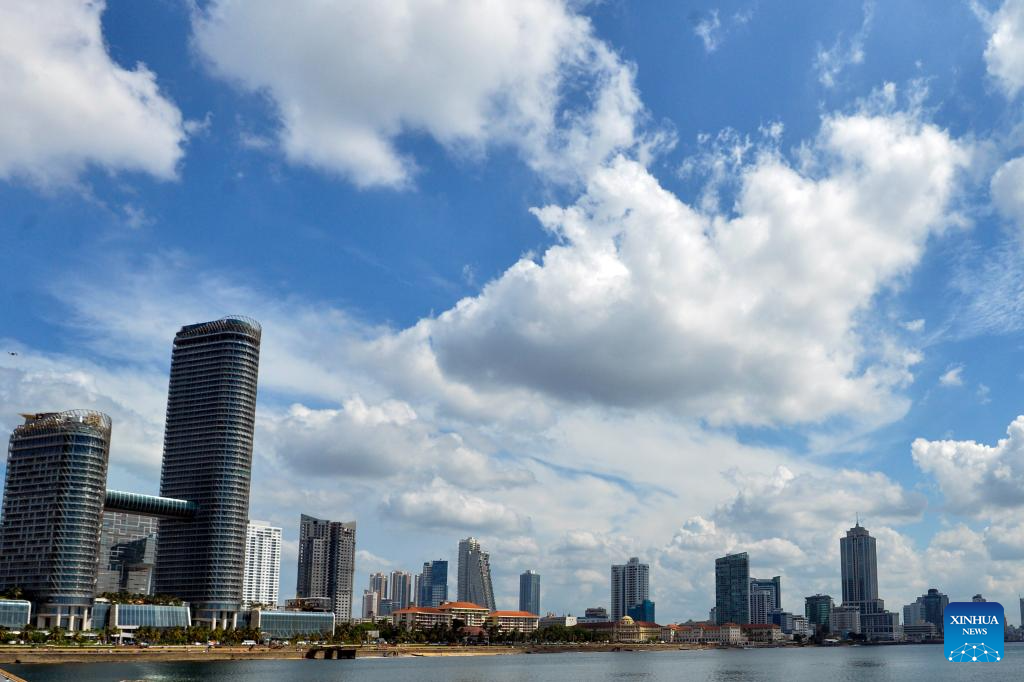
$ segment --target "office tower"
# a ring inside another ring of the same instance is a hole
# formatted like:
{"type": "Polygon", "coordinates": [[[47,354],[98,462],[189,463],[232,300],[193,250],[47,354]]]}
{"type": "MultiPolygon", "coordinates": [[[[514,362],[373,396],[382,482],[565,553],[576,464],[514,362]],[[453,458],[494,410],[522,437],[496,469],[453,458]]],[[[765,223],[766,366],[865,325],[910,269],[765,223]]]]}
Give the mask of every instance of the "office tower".
{"type": "Polygon", "coordinates": [[[858,522],[854,527],[848,530],[844,538],[840,538],[842,594],[844,604],[858,606],[863,614],[879,613],[883,608],[878,596],[877,561],[875,540],[866,529],[860,526],[858,522]]]}
{"type": "Polygon", "coordinates": [[[540,614],[540,575],[532,570],[528,570],[520,575],[519,600],[519,610],[538,615],[540,614]]]}
{"type": "Polygon", "coordinates": [[[351,617],[355,561],[356,533],[356,522],[335,522],[319,519],[303,514],[300,520],[300,529],[296,597],[321,597],[331,599],[336,621],[348,621],[351,617]]]}
{"type": "Polygon", "coordinates": [[[655,607],[655,603],[649,599],[645,599],[640,603],[632,606],[627,609],[627,615],[632,618],[635,622],[641,622],[652,623],[656,622],[655,607]]]}
{"type": "Polygon", "coordinates": [[[377,593],[380,599],[385,599],[389,597],[388,584],[388,576],[380,572],[370,574],[369,587],[370,590],[377,593]]]}
{"type": "Polygon", "coordinates": [[[248,523],[243,586],[243,607],[248,608],[255,604],[268,605],[276,608],[279,596],[279,588],[282,530],[278,527],[273,527],[267,522],[253,520],[248,523]]]}
{"type": "Polygon", "coordinates": [[[159,527],[154,591],[188,600],[193,610],[193,621],[215,627],[235,627],[242,597],[253,438],[261,332],[258,322],[240,317],[228,317],[215,321],[185,326],[176,334],[172,351],[161,479],[161,496],[194,502],[198,509],[193,519],[164,519],[159,527]]]}
{"type": "Polygon", "coordinates": [[[492,611],[496,610],[492,585],[488,553],[483,551],[476,538],[470,537],[459,542],[457,592],[459,601],[470,602],[486,608],[492,611]]]}
{"type": "Polygon", "coordinates": [[[748,554],[744,552],[730,555],[716,559],[715,571],[716,585],[716,623],[750,624],[750,583],[748,554]]]}
{"type": "Polygon", "coordinates": [[[609,614],[607,609],[603,607],[590,607],[585,609],[585,618],[592,620],[601,620],[605,621],[609,620],[609,614]]]}
{"type": "Polygon", "coordinates": [[[379,609],[380,597],[379,593],[369,589],[363,591],[362,604],[362,618],[367,619],[373,619],[381,615],[379,609]]]}
{"type": "Polygon", "coordinates": [[[413,577],[411,573],[399,571],[392,571],[390,578],[390,591],[391,605],[393,610],[408,608],[412,603],[412,597],[413,577]]]}
{"type": "Polygon", "coordinates": [[[610,587],[611,605],[611,619],[616,622],[626,615],[628,610],[649,598],[649,565],[645,563],[640,563],[638,557],[631,557],[626,564],[611,566],[611,583],[610,587]]]}
{"type": "Polygon", "coordinates": [[[97,577],[101,516],[103,511],[111,429],[110,417],[102,413],[84,410],[72,411],[23,415],[25,422],[14,429],[9,445],[0,533],[0,590],[20,587],[31,601],[35,625],[41,628],[61,627],[71,631],[91,628],[91,613],[97,577]]]}
{"type": "Polygon", "coordinates": [[[808,622],[821,628],[825,632],[829,632],[831,615],[834,605],[833,600],[830,595],[817,594],[805,598],[805,615],[808,622]]]}
{"type": "Polygon", "coordinates": [[[102,515],[102,523],[100,537],[99,564],[96,591],[97,595],[113,592],[126,592],[134,594],[151,594],[158,522],[156,518],[137,514],[105,510],[102,515]]]}
{"type": "Polygon", "coordinates": [[[418,606],[424,606],[437,607],[448,600],[448,585],[447,581],[448,569],[448,562],[443,559],[423,563],[423,571],[419,577],[418,606]]]}
{"type": "Polygon", "coordinates": [[[769,579],[750,578],[750,622],[756,624],[766,624],[770,622],[769,615],[772,610],[781,609],[781,579],[779,575],[769,579]]]}
{"type": "Polygon", "coordinates": [[[935,624],[936,632],[943,633],[944,625],[944,611],[949,602],[948,596],[942,593],[937,589],[931,587],[926,594],[918,598],[918,602],[922,605],[923,619],[925,622],[935,624]]]}
{"type": "Polygon", "coordinates": [[[925,622],[923,603],[920,598],[913,603],[903,606],[903,625],[917,625],[925,622]]]}

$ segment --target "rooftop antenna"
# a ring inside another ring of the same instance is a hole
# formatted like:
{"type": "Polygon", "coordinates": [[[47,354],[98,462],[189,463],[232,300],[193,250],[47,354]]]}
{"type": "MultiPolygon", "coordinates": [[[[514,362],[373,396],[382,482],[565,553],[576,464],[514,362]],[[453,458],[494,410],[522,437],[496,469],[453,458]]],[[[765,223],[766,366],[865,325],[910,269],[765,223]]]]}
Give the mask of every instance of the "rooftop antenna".
{"type": "Polygon", "coordinates": [[[856,515],[856,526],[859,526],[859,512],[857,512],[856,515]]]}

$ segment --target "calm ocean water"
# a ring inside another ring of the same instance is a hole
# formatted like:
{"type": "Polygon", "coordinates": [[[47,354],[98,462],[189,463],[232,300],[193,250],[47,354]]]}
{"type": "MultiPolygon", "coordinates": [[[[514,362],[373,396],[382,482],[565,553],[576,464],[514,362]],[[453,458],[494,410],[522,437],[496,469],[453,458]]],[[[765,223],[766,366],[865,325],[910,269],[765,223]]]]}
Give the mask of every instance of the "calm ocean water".
{"type": "Polygon", "coordinates": [[[390,682],[397,681],[436,682],[587,682],[616,681],[645,682],[691,680],[727,682],[823,680],[827,682],[985,680],[1024,680],[1024,644],[1008,644],[1005,660],[996,664],[954,664],[942,659],[942,646],[861,647],[709,651],[691,651],[547,654],[487,657],[372,659],[349,661],[244,661],[238,662],[3,666],[31,682],[98,682],[137,680],[168,682],[212,681],[217,682],[390,682]]]}

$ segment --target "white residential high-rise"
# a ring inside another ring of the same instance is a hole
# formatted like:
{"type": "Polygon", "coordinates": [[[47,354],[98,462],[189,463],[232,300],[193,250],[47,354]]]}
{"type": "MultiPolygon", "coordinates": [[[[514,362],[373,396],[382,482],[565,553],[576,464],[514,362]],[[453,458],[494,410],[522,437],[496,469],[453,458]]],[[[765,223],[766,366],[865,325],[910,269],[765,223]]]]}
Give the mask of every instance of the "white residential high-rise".
{"type": "Polygon", "coordinates": [[[378,592],[371,590],[364,590],[362,601],[362,617],[372,619],[380,616],[380,596],[378,592]]]}
{"type": "Polygon", "coordinates": [[[255,604],[266,604],[274,606],[278,605],[282,531],[280,527],[272,527],[268,522],[250,520],[247,529],[245,558],[243,580],[243,609],[255,604]]]}
{"type": "Polygon", "coordinates": [[[413,585],[413,576],[410,572],[396,571],[392,571],[390,578],[390,595],[392,610],[407,608],[412,605],[413,585]]]}
{"type": "Polygon", "coordinates": [[[610,590],[611,604],[611,619],[616,622],[626,615],[629,609],[642,603],[649,598],[649,565],[645,563],[640,563],[638,557],[633,557],[624,565],[612,565],[610,590]]]}

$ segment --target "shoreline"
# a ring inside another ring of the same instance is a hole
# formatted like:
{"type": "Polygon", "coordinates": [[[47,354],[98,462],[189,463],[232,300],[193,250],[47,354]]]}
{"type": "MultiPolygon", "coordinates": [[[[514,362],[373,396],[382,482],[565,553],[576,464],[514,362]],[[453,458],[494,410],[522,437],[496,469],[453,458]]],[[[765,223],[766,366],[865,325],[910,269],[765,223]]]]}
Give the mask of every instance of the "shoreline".
{"type": "MultiPolygon", "coordinates": [[[[143,649],[124,647],[0,647],[0,665],[124,662],[177,662],[255,660],[307,660],[310,647],[267,648],[229,647],[212,648],[189,646],[151,647],[143,649]]],[[[336,648],[354,654],[354,658],[415,658],[494,656],[570,653],[650,652],[680,650],[727,649],[731,647],[708,647],[675,643],[653,644],[611,644],[574,646],[570,645],[458,646],[404,645],[385,647],[350,645],[336,648]]]]}

